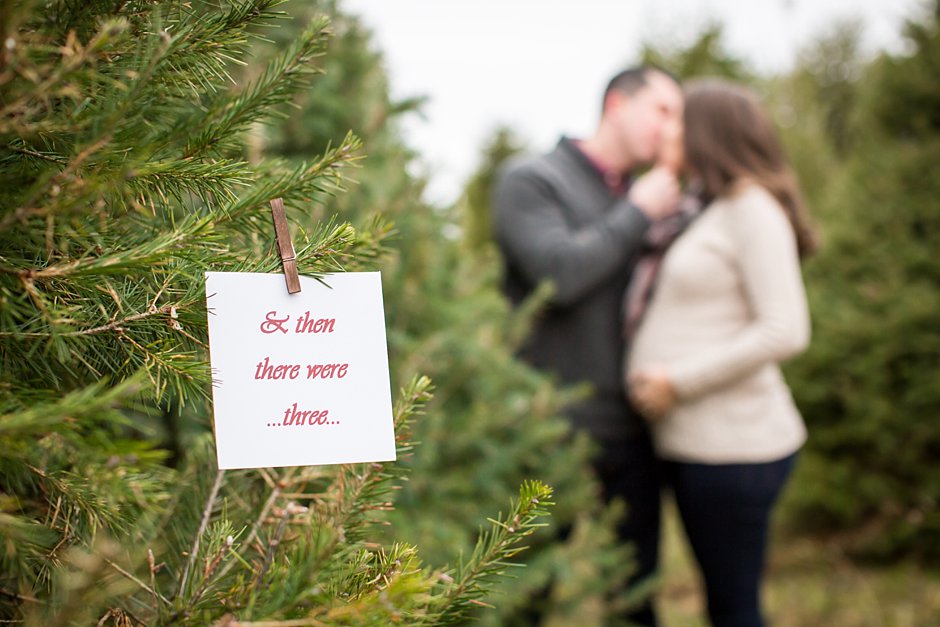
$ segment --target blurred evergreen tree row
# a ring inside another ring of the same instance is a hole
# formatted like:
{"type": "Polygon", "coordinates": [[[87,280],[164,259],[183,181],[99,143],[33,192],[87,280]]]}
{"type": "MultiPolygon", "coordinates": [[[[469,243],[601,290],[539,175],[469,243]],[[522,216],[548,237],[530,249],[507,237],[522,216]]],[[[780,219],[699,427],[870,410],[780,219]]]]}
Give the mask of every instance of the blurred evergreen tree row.
{"type": "Polygon", "coordinates": [[[781,102],[790,101],[794,118],[788,130],[803,181],[807,184],[824,238],[821,253],[807,265],[806,276],[815,323],[811,350],[788,369],[789,380],[810,427],[810,442],[789,501],[799,528],[836,534],[855,555],[887,559],[908,554],[940,567],[940,468],[935,461],[940,453],[940,261],[940,180],[933,175],[940,156],[940,3],[935,3],[924,15],[907,23],[905,53],[883,54],[871,61],[859,59],[857,40],[851,29],[841,31],[808,52],[799,71],[781,86],[781,102]]]}

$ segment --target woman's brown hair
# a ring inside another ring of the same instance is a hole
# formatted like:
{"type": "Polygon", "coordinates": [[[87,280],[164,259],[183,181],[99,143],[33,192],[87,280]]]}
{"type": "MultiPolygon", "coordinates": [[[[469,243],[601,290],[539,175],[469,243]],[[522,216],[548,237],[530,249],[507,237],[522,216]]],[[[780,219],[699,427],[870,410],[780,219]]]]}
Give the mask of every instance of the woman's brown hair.
{"type": "Polygon", "coordinates": [[[768,190],[782,205],[793,227],[800,256],[805,257],[816,249],[816,238],[809,224],[804,203],[796,177],[783,152],[775,127],[754,93],[741,86],[719,79],[704,79],[689,82],[685,88],[684,137],[685,164],[691,175],[700,180],[706,199],[710,200],[731,194],[735,184],[744,179],[751,180],[768,190]]]}

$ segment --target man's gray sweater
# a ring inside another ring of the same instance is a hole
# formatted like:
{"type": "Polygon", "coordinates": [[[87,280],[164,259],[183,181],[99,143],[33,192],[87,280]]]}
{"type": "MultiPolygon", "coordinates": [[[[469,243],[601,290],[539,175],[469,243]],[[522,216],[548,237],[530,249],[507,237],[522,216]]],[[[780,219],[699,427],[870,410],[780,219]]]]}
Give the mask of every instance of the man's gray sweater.
{"type": "Polygon", "coordinates": [[[563,137],[555,149],[546,155],[510,164],[504,171],[494,193],[494,229],[504,261],[504,291],[512,303],[518,305],[543,281],[550,281],[556,289],[547,309],[537,319],[520,356],[537,368],[556,374],[563,383],[590,382],[595,392],[591,399],[568,410],[575,427],[585,429],[598,439],[612,441],[635,434],[640,419],[630,410],[623,393],[622,376],[623,329],[622,302],[632,267],[641,249],[650,220],[623,195],[616,196],[604,182],[603,176],[572,141],[563,137]]]}

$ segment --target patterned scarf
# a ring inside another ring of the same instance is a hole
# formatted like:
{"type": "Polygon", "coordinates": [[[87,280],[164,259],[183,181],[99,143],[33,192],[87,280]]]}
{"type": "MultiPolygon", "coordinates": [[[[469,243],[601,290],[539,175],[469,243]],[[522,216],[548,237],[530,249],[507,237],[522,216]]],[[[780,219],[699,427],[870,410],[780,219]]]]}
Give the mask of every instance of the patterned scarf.
{"type": "Polygon", "coordinates": [[[640,324],[654,292],[658,272],[663,258],[668,248],[675,240],[701,212],[703,204],[698,195],[691,193],[685,193],[680,200],[678,211],[668,217],[655,221],[649,228],[645,237],[643,251],[634,268],[624,299],[624,334],[628,341],[632,338],[640,324]]]}

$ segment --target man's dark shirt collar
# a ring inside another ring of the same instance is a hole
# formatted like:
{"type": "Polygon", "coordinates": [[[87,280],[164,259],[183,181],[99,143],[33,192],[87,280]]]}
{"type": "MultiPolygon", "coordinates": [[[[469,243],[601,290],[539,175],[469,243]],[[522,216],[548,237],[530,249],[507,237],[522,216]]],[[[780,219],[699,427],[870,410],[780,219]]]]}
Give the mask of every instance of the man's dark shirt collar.
{"type": "Polygon", "coordinates": [[[619,196],[625,193],[629,188],[631,181],[629,174],[625,174],[608,169],[593,159],[582,150],[580,140],[570,138],[565,136],[560,139],[559,146],[596,175],[614,196],[619,196]]]}

